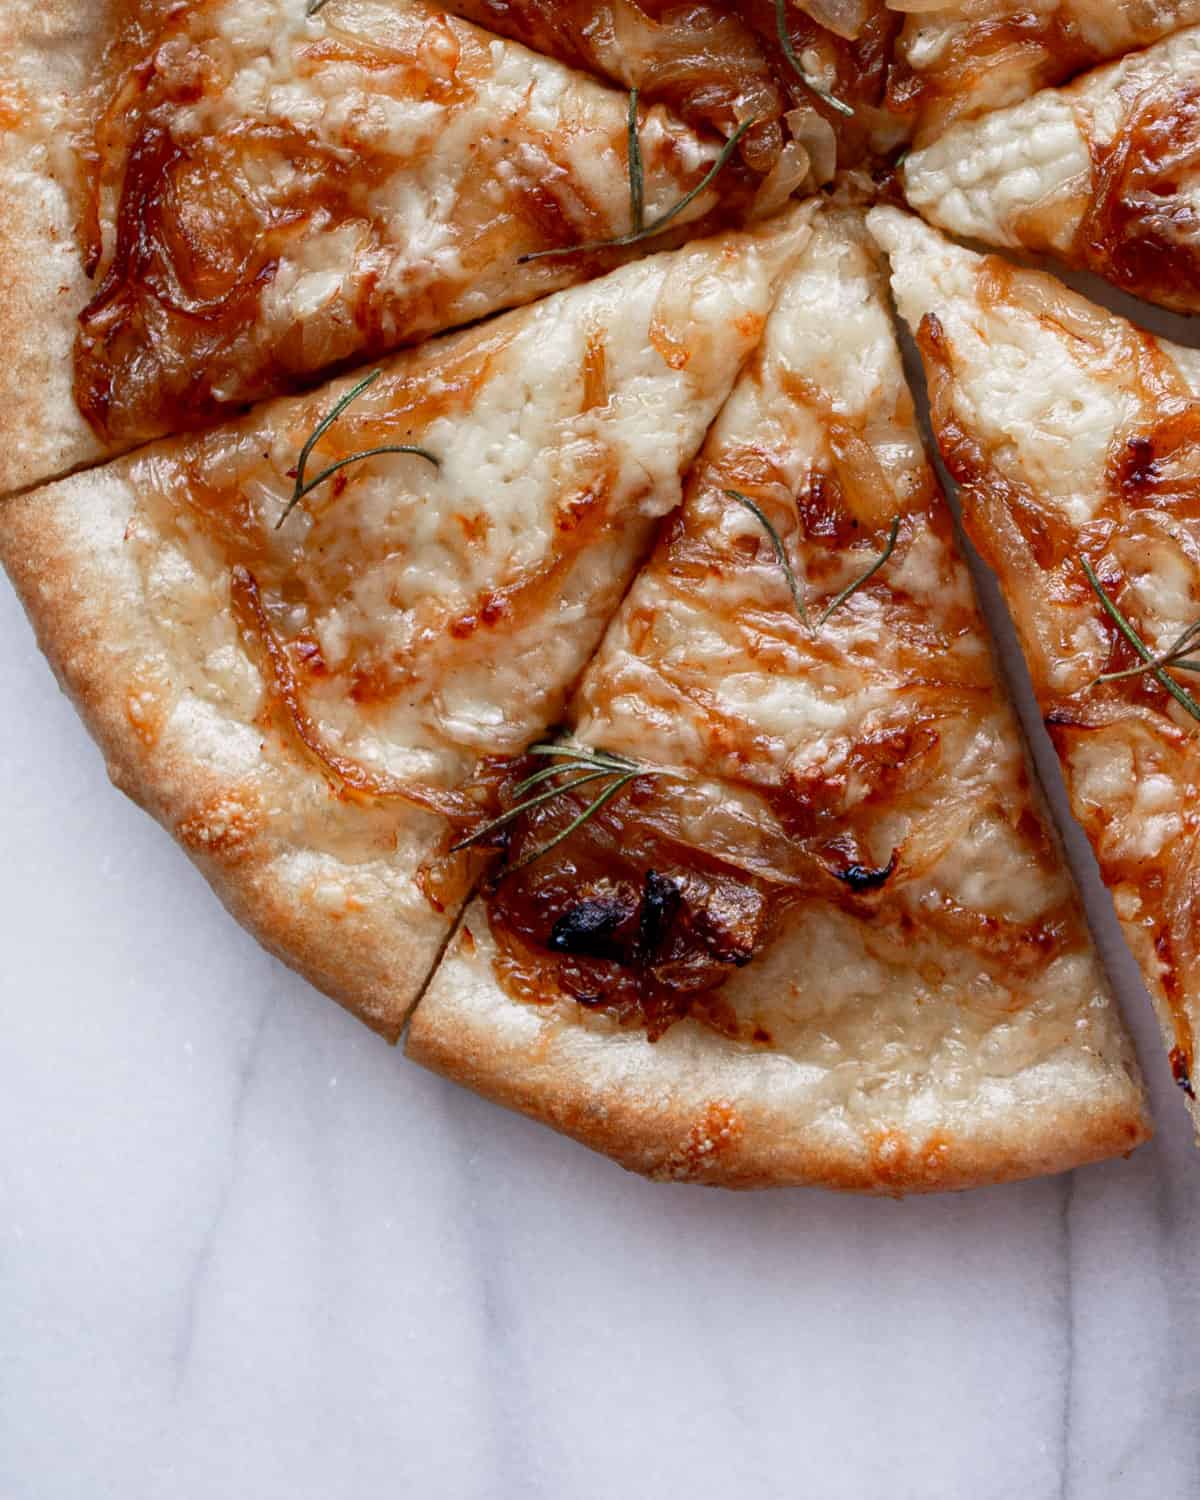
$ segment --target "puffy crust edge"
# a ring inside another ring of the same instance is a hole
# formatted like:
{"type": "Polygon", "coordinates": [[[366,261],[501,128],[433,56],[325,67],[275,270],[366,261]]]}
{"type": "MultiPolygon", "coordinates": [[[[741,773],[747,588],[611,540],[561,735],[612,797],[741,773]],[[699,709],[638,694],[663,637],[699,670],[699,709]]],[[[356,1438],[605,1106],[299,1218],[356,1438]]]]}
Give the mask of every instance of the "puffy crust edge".
{"type": "MultiPolygon", "coordinates": [[[[322,878],[343,879],[347,868],[333,856],[288,846],[250,814],[232,839],[208,838],[214,808],[237,815],[247,774],[224,748],[219,724],[205,723],[198,712],[177,714],[153,746],[142,741],[125,709],[152,642],[132,562],[120,550],[132,494],[118,465],[94,470],[3,502],[0,555],[60,685],[71,699],[104,755],[111,781],[176,837],[231,914],[276,956],[391,1042],[398,1040],[405,1016],[436,962],[455,913],[429,913],[415,924],[393,905],[411,886],[415,872],[396,859],[370,881],[369,898],[351,910],[326,911],[307,894],[322,878]]],[[[275,792],[310,790],[313,771],[275,760],[271,769],[284,779],[275,792]]]]}
{"type": "Polygon", "coordinates": [[[424,1066],[549,1126],[651,1179],[695,1182],[738,1189],[807,1185],[886,1196],[963,1189],[1057,1172],[1131,1151],[1151,1137],[1135,1069],[1080,1052],[1041,1063],[1038,1078],[1017,1079],[1001,1099],[931,1123],[926,1112],[912,1131],[866,1129],[827,1105],[817,1112],[807,1096],[803,1067],[782,1056],[739,1047],[699,1024],[683,1023],[654,1045],[643,1035],[582,1022],[565,1007],[513,1001],[502,988],[491,967],[495,950],[485,910],[478,900],[469,909],[409,1024],[405,1054],[424,1066]]]}

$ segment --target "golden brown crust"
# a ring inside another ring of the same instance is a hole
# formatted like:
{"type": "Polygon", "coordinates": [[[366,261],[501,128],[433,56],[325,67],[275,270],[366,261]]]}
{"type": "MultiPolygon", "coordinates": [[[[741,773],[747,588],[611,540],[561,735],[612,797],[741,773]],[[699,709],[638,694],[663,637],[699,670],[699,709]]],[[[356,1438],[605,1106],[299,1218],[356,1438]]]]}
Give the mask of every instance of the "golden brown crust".
{"type": "MultiPolygon", "coordinates": [[[[1151,1135],[1135,1074],[1081,1049],[1065,1049],[1010,1077],[998,1073],[961,1102],[915,1086],[906,1100],[904,1121],[858,1122],[829,1091],[830,1078],[773,1053],[733,1045],[706,1028],[687,1021],[653,1045],[642,1035],[582,1019],[576,1007],[514,1003],[497,983],[492,967],[495,948],[481,903],[472,904],[407,1032],[406,1052],[412,1059],[498,1102],[549,1125],[647,1177],[735,1188],[809,1185],[883,1195],[955,1190],[1060,1171],[1133,1150],[1151,1135]]],[[[797,969],[806,959],[799,950],[791,956],[797,969]]]]}
{"type": "MultiPolygon", "coordinates": [[[[137,574],[123,547],[133,497],[119,470],[109,467],[6,501],[0,556],[37,631],[42,649],[105,756],[112,781],[177,837],[232,914],[272,952],[392,1042],[435,957],[449,922],[413,898],[412,879],[396,869],[394,854],[347,865],[331,852],[290,850],[274,831],[264,809],[274,800],[307,799],[314,795],[311,771],[259,744],[257,728],[219,719],[185,691],[176,697],[152,634],[137,574]]],[[[426,832],[441,821],[413,813],[426,832]]]]}

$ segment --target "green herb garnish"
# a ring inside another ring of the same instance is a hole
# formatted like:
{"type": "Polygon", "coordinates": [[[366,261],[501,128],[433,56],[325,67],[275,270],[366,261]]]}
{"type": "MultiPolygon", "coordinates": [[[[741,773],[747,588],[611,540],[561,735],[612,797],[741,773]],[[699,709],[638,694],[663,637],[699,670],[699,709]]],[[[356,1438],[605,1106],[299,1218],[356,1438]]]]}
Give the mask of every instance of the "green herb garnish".
{"type": "Polygon", "coordinates": [[[309,17],[316,15],[322,9],[327,0],[307,0],[305,15],[309,17]]]}
{"type": "Polygon", "coordinates": [[[700,182],[669,209],[648,224],[644,222],[644,174],[637,124],[637,89],[630,93],[629,127],[628,131],[631,221],[634,227],[626,234],[609,239],[525,253],[518,257],[518,265],[542,259],[560,257],[606,249],[628,247],[657,235],[707,189],[727,164],[745,133],[758,121],[755,116],[741,122],[726,142],[713,165],[700,182]]]}
{"type": "Polygon", "coordinates": [[[848,117],[855,115],[853,108],[820,85],[803,65],[796,53],[787,27],[786,0],[775,0],[776,28],[780,45],[788,62],[807,88],[830,107],[848,117]]]}
{"type": "Polygon", "coordinates": [[[725,495],[745,507],[757,520],[767,534],[772,544],[779,564],[786,578],[801,623],[808,629],[809,619],[799,583],[788,559],[785,547],[779,533],[760,506],[748,496],[734,489],[724,489],[725,495]]]}
{"type": "Polygon", "coordinates": [[[900,524],[900,518],[898,514],[893,519],[884,549],[867,570],[837,595],[821,614],[818,620],[818,627],[824,624],[835,611],[860,589],[887,563],[896,545],[900,524]]]}
{"type": "Polygon", "coordinates": [[[393,453],[419,456],[440,469],[440,461],[435,455],[420,447],[411,445],[385,445],[356,452],[335,462],[310,479],[305,478],[306,465],[313,449],[349,406],[380,377],[383,371],[376,369],[365,377],[341,399],[319,424],[302,447],[294,473],[295,483],[293,492],[276,526],[279,530],[300,501],[313,490],[340,470],[352,464],[377,455],[393,453]]]}
{"type": "Polygon", "coordinates": [[[1102,675],[1097,681],[1111,681],[1134,675],[1152,674],[1192,717],[1200,722],[1200,705],[1167,671],[1167,663],[1190,670],[1200,670],[1200,663],[1194,663],[1175,658],[1174,653],[1186,637],[1190,647],[1200,634],[1200,622],[1188,628],[1166,652],[1156,657],[1106,592],[1096,572],[1086,558],[1080,557],[1079,561],[1092,588],[1106,612],[1142,660],[1143,666],[1126,671],[1102,675]]]}
{"type": "Polygon", "coordinates": [[[513,788],[512,795],[518,799],[512,808],[452,846],[451,852],[456,852],[483,841],[525,813],[585,786],[603,781],[608,783],[583,811],[549,841],[507,868],[511,871],[526,867],[547,854],[585,823],[638,777],[670,776],[678,778],[679,773],[660,768],[651,768],[612,752],[569,744],[537,744],[527,754],[551,759],[554,763],[530,775],[513,788]],[[561,782],[557,779],[564,776],[572,778],[561,782]]]}

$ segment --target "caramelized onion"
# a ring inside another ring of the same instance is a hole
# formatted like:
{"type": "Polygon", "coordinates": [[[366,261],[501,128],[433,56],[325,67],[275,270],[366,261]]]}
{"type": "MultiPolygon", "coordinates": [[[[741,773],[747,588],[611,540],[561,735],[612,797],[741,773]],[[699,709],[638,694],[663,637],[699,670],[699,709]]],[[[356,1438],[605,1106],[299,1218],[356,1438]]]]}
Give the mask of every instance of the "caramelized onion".
{"type": "Polygon", "coordinates": [[[855,40],[862,34],[868,23],[872,7],[869,0],[792,0],[795,4],[821,26],[843,39],[855,40]]]}

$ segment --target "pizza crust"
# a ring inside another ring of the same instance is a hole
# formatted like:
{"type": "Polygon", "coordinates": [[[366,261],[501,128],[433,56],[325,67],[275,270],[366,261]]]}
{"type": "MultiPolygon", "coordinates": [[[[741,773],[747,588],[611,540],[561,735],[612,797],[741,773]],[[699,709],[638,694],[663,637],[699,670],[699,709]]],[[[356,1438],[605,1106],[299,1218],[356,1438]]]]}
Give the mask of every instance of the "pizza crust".
{"type": "Polygon", "coordinates": [[[394,1042],[412,995],[435,959],[447,928],[416,887],[412,874],[441,835],[441,819],[415,813],[406,817],[401,846],[375,850],[345,827],[345,811],[332,808],[355,857],[297,847],[276,833],[271,810],[281,804],[304,809],[314,818],[326,817],[326,790],[300,760],[269,753],[262,731],[252,723],[237,723],[191,693],[171,704],[171,663],[163,661],[141,579],[125,543],[136,505],[133,489],[118,472],[106,467],[8,501],[0,537],[0,556],[35,626],[42,651],[103,752],[112,782],[173,833],[234,917],[268,948],[321,990],[355,1011],[370,1026],[394,1042]]]}

